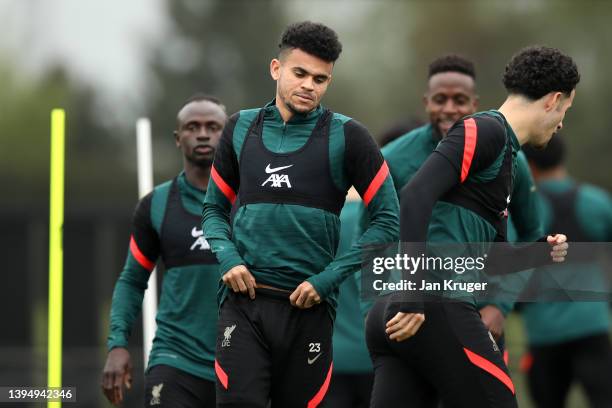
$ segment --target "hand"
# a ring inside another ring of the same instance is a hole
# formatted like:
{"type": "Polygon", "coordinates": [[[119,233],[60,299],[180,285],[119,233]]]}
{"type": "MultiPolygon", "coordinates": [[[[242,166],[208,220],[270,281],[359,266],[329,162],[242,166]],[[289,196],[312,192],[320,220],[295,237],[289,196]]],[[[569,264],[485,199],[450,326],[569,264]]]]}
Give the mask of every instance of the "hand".
{"type": "Polygon", "coordinates": [[[239,292],[243,294],[248,294],[251,299],[255,299],[255,293],[256,283],[255,279],[248,269],[243,265],[239,265],[234,267],[225,273],[222,278],[223,283],[233,290],[235,293],[239,292]]]}
{"type": "Polygon", "coordinates": [[[496,341],[499,339],[503,333],[505,318],[501,311],[495,306],[491,305],[487,305],[480,310],[481,319],[486,328],[490,331],[496,341]]]}
{"type": "Polygon", "coordinates": [[[125,385],[128,390],[131,389],[132,377],[132,365],[129,352],[124,348],[118,347],[111,350],[108,354],[103,372],[102,387],[105,396],[112,404],[118,406],[123,400],[123,386],[125,385]]]}
{"type": "Polygon", "coordinates": [[[553,262],[557,262],[560,263],[565,261],[565,257],[567,254],[567,250],[569,246],[567,242],[567,237],[563,234],[556,234],[547,236],[547,241],[552,248],[551,255],[553,262]]]}
{"type": "Polygon", "coordinates": [[[306,281],[304,281],[296,288],[290,296],[291,305],[295,306],[302,309],[306,309],[311,307],[317,304],[321,303],[321,298],[312,284],[306,281]]]}
{"type": "Polygon", "coordinates": [[[425,315],[422,313],[410,313],[398,312],[393,318],[386,323],[386,329],[385,331],[391,340],[395,340],[399,342],[407,339],[415,335],[425,320],[425,315]]]}

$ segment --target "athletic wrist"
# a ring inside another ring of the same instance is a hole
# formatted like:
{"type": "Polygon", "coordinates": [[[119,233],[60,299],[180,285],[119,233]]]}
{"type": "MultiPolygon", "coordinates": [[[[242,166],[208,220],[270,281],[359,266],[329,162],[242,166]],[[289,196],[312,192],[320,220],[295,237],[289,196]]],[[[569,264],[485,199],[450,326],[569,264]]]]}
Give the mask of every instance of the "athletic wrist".
{"type": "Polygon", "coordinates": [[[327,279],[327,275],[323,272],[306,279],[307,283],[308,282],[313,286],[323,301],[327,298],[333,287],[332,283],[327,279]]]}
{"type": "Polygon", "coordinates": [[[108,337],[112,337],[114,338],[110,338],[107,342],[107,352],[109,352],[117,348],[122,348],[127,349],[128,347],[128,341],[127,337],[123,336],[112,336],[112,335],[108,337]]]}
{"type": "Polygon", "coordinates": [[[234,255],[235,256],[230,256],[225,259],[219,259],[219,263],[220,267],[219,269],[222,273],[220,274],[223,275],[229,271],[233,268],[241,265],[246,266],[244,261],[243,261],[241,257],[234,255]]]}

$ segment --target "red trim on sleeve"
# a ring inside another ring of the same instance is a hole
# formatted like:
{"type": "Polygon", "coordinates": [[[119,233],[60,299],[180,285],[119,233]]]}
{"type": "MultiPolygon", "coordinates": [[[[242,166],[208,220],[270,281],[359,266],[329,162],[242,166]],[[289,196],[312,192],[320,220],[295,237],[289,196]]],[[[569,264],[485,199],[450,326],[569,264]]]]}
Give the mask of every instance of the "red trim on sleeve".
{"type": "Polygon", "coordinates": [[[307,404],[307,408],[315,408],[319,406],[325,396],[329,386],[333,369],[333,361],[330,365],[326,378],[323,384],[317,393],[307,404]]]}
{"type": "Polygon", "coordinates": [[[133,234],[130,239],[129,249],[132,255],[140,265],[148,271],[152,271],[155,267],[155,263],[147,258],[140,250],[135,240],[133,234]]]}
{"type": "Polygon", "coordinates": [[[527,353],[522,356],[519,363],[519,368],[522,373],[528,373],[531,369],[532,368],[534,359],[532,354],[531,353],[527,353]]]}
{"type": "Polygon", "coordinates": [[[363,200],[366,207],[369,204],[380,188],[389,174],[389,169],[385,160],[383,163],[380,168],[376,175],[371,182],[363,196],[363,200]]]}
{"type": "Polygon", "coordinates": [[[470,169],[474,154],[476,146],[477,140],[477,127],[476,122],[473,118],[469,118],[464,121],[465,132],[464,143],[463,159],[461,169],[461,182],[464,182],[468,175],[470,169]]]}
{"type": "Polygon", "coordinates": [[[228,388],[228,376],[222,368],[216,359],[215,360],[214,362],[215,372],[222,386],[227,390],[228,388]]]}
{"type": "Polygon", "coordinates": [[[504,350],[503,357],[504,362],[508,368],[509,360],[509,354],[508,350],[504,350]]]}
{"type": "Polygon", "coordinates": [[[236,199],[236,194],[233,190],[223,179],[219,174],[213,165],[211,169],[211,175],[214,181],[217,186],[222,192],[230,202],[233,205],[236,199]]]}
{"type": "Polygon", "coordinates": [[[473,364],[487,372],[496,378],[509,388],[512,393],[515,394],[515,389],[511,379],[503,370],[490,361],[483,357],[475,353],[464,347],[464,350],[468,358],[473,364]]]}

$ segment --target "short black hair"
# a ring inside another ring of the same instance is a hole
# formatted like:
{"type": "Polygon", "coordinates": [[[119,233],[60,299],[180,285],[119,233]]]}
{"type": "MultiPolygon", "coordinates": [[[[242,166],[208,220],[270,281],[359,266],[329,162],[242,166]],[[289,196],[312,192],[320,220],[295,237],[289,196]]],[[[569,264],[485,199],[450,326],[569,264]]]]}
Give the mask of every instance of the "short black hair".
{"type": "Polygon", "coordinates": [[[179,109],[179,111],[189,104],[193,102],[208,101],[213,103],[221,107],[225,112],[226,108],[223,104],[220,99],[214,96],[201,92],[197,92],[192,95],[183,103],[179,109]]]}
{"type": "Polygon", "coordinates": [[[551,92],[562,92],[569,95],[579,82],[580,78],[577,67],[572,58],[555,48],[543,46],[531,46],[521,50],[515,54],[505,68],[503,83],[509,93],[523,95],[532,100],[536,100],[551,92]]]}
{"type": "Polygon", "coordinates": [[[557,132],[550,140],[545,148],[539,148],[528,145],[523,146],[522,149],[529,162],[535,167],[541,170],[550,170],[563,164],[566,156],[566,147],[562,136],[557,132]]]}
{"type": "Polygon", "coordinates": [[[307,53],[317,57],[327,62],[335,62],[338,58],[342,50],[342,46],[335,31],[328,27],[322,24],[308,21],[295,23],[288,26],[283,33],[279,44],[280,54],[286,50],[291,49],[299,49],[307,53]]]}
{"type": "Polygon", "coordinates": [[[476,78],[476,74],[475,67],[472,61],[462,56],[453,54],[449,54],[437,58],[429,64],[429,69],[428,78],[431,78],[435,74],[447,72],[458,72],[469,76],[475,80],[476,78]]]}

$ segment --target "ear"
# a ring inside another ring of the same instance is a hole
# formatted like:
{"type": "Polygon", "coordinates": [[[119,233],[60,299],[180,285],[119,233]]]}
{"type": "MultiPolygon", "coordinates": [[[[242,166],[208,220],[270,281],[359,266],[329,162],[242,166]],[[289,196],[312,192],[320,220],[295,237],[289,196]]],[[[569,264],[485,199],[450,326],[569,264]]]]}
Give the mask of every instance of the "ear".
{"type": "Polygon", "coordinates": [[[180,139],[178,131],[175,130],[173,133],[175,140],[175,144],[177,148],[180,147],[179,139],[180,139]]]}
{"type": "Polygon", "coordinates": [[[281,63],[279,59],[275,58],[271,60],[270,67],[270,73],[272,78],[276,81],[280,78],[280,73],[281,63]]]}
{"type": "Polygon", "coordinates": [[[428,105],[428,94],[426,93],[424,93],[422,99],[423,105],[426,111],[428,111],[427,107],[428,105]]]}
{"type": "Polygon", "coordinates": [[[543,97],[545,98],[544,103],[544,107],[546,112],[550,112],[551,110],[556,109],[561,101],[563,95],[562,92],[551,92],[545,96],[543,97]]]}
{"type": "Polygon", "coordinates": [[[480,98],[479,95],[475,95],[473,100],[473,104],[476,111],[478,111],[479,106],[479,102],[480,98]]]}

